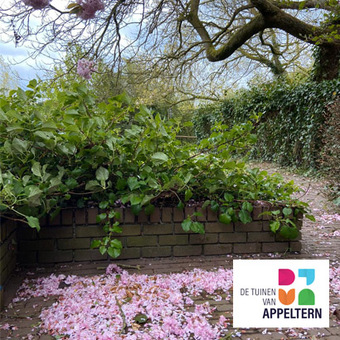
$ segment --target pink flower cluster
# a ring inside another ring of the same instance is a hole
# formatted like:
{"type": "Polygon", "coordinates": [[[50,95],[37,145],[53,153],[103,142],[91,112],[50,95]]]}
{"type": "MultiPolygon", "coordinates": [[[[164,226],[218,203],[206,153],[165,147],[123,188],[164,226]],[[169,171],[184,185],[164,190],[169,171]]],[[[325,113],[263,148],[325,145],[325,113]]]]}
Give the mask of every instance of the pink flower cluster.
{"type": "Polygon", "coordinates": [[[33,7],[35,9],[42,9],[48,6],[51,0],[23,0],[23,1],[25,5],[33,7]]]}
{"type": "Polygon", "coordinates": [[[92,74],[92,73],[96,71],[95,64],[94,62],[83,58],[78,61],[77,68],[77,72],[78,74],[86,79],[90,79],[92,74]]]}
{"type": "Polygon", "coordinates": [[[80,18],[86,20],[94,18],[96,13],[98,10],[102,10],[104,9],[104,5],[102,1],[100,0],[77,0],[77,3],[82,7],[81,11],[77,14],[80,18]]]}

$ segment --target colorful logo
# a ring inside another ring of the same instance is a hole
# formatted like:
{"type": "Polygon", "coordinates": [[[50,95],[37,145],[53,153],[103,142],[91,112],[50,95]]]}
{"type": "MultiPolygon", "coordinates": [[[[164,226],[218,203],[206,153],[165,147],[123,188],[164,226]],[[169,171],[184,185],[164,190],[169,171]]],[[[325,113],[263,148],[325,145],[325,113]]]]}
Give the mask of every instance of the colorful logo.
{"type": "Polygon", "coordinates": [[[320,259],[316,260],[305,259],[301,260],[276,259],[272,260],[245,260],[239,259],[233,261],[233,327],[283,327],[329,327],[329,260],[320,259]]]}
{"type": "MultiPolygon", "coordinates": [[[[291,286],[295,281],[300,279],[305,281],[306,286],[311,285],[315,280],[315,269],[298,269],[298,278],[296,278],[294,271],[290,269],[278,269],[278,281],[280,286],[291,286]]],[[[315,295],[312,289],[306,288],[299,291],[298,296],[298,305],[315,305],[315,295]]],[[[296,295],[294,287],[287,291],[280,288],[278,296],[281,303],[285,305],[291,305],[295,300],[296,295]]]]}

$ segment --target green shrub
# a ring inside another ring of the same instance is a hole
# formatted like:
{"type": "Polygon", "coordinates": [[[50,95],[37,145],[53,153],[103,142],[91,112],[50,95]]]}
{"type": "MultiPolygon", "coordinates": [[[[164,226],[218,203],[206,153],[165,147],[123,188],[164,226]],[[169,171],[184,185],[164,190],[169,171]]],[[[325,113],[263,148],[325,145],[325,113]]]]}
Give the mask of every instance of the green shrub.
{"type": "MultiPolygon", "coordinates": [[[[252,133],[253,123],[249,120],[233,127],[217,123],[212,129],[212,134],[197,145],[183,143],[175,137],[182,126],[175,121],[163,119],[143,106],[135,107],[125,95],[117,96],[97,105],[93,96],[84,85],[77,84],[61,89],[56,88],[47,90],[32,80],[27,91],[20,89],[10,92],[8,96],[0,96],[0,154],[1,158],[0,177],[0,210],[5,217],[24,220],[33,228],[39,229],[39,219],[46,214],[56,215],[62,207],[71,206],[85,207],[87,203],[99,206],[104,212],[98,215],[98,222],[102,223],[108,236],[93,243],[103,253],[108,252],[110,256],[118,257],[122,244],[113,238],[116,233],[121,231],[113,207],[120,205],[130,206],[136,215],[143,209],[148,214],[152,213],[155,205],[174,204],[181,207],[189,202],[209,206],[215,210],[220,209],[222,222],[236,221],[249,222],[254,201],[280,202],[288,208],[298,206],[296,212],[305,211],[306,204],[292,200],[290,196],[297,189],[292,182],[284,183],[279,175],[269,175],[263,171],[248,169],[240,154],[246,155],[251,144],[257,140],[252,133]]],[[[203,225],[192,221],[190,217],[182,223],[183,229],[203,233],[203,225]]],[[[294,219],[287,219],[280,222],[294,228],[294,219]]],[[[278,229],[276,224],[273,231],[278,229]]]]}

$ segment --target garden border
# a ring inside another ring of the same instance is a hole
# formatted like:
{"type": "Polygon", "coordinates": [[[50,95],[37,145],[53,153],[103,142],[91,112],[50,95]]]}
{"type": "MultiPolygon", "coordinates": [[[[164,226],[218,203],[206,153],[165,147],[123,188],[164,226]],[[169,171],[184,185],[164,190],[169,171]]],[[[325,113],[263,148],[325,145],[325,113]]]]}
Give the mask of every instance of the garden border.
{"type": "MultiPolygon", "coordinates": [[[[269,226],[271,216],[265,215],[260,216],[264,208],[260,206],[255,206],[252,215],[253,221],[247,224],[240,222],[231,223],[227,225],[218,221],[218,214],[209,208],[205,209],[190,207],[183,209],[165,207],[156,209],[149,217],[143,211],[136,217],[129,208],[116,208],[115,210],[121,214],[119,221],[123,231],[115,237],[122,242],[123,248],[119,259],[135,259],[139,258],[211,255],[284,252],[290,251],[299,252],[301,248],[300,235],[295,241],[290,241],[272,233],[269,226]],[[182,231],[181,223],[187,216],[191,216],[196,212],[201,212],[202,216],[193,217],[205,226],[205,235],[182,231]]],[[[98,208],[78,209],[63,209],[60,214],[53,219],[48,218],[41,221],[41,231],[39,232],[26,226],[18,226],[18,260],[20,264],[38,264],[109,260],[108,254],[101,255],[97,249],[90,249],[91,242],[106,235],[101,225],[96,222],[96,216],[101,212],[98,208]]],[[[302,224],[302,214],[297,221],[299,230],[302,224]]]]}

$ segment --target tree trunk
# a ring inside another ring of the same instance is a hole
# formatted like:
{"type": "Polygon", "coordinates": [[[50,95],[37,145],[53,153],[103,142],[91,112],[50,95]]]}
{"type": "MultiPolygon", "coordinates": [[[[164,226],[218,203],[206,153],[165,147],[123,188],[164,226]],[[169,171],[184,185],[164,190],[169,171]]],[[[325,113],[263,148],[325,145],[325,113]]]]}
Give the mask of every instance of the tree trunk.
{"type": "Polygon", "coordinates": [[[315,81],[330,80],[335,79],[339,76],[340,56],[340,46],[333,44],[335,45],[322,45],[318,47],[319,49],[317,57],[316,55],[315,68],[315,75],[314,77],[315,81]]]}

